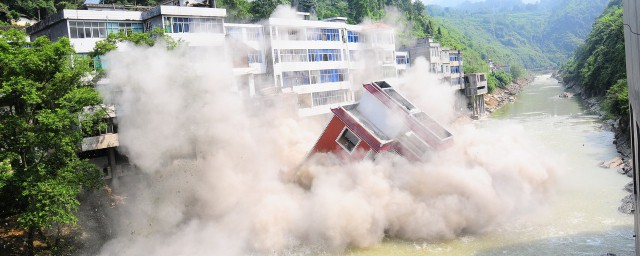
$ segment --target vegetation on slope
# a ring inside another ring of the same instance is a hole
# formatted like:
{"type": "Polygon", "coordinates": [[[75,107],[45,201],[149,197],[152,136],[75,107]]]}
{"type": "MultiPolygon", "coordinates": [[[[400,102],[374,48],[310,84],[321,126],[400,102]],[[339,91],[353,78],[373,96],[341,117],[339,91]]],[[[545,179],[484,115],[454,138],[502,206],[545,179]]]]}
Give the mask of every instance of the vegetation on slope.
{"type": "Polygon", "coordinates": [[[443,8],[436,6],[429,6],[428,10],[444,27],[453,28],[460,31],[470,40],[475,42],[474,48],[484,58],[488,58],[500,63],[520,64],[526,68],[534,70],[554,68],[564,62],[586,35],[592,22],[603,10],[608,0],[585,1],[579,0],[542,1],[537,4],[525,4],[519,1],[509,0],[487,0],[487,1],[468,4],[457,8],[443,8]]]}
{"type": "Polygon", "coordinates": [[[626,84],[626,70],[622,6],[620,0],[612,0],[605,11],[596,21],[593,25],[593,29],[584,44],[577,48],[574,56],[562,67],[561,72],[565,83],[573,83],[582,86],[584,90],[585,96],[606,96],[604,107],[611,114],[620,117],[628,114],[626,84]]]}

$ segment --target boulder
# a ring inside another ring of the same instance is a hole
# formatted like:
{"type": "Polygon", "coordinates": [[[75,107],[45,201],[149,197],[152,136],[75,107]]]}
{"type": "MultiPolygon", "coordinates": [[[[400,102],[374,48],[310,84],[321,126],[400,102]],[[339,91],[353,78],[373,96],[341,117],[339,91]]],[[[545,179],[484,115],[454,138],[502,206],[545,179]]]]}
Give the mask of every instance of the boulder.
{"type": "Polygon", "coordinates": [[[623,165],[624,162],[623,162],[622,158],[618,156],[608,161],[603,162],[603,163],[599,165],[604,168],[614,168],[623,165]]]}
{"type": "Polygon", "coordinates": [[[634,210],[634,202],[635,198],[632,193],[631,195],[628,195],[621,200],[622,202],[622,204],[618,209],[620,212],[628,214],[632,214],[634,210]]]}

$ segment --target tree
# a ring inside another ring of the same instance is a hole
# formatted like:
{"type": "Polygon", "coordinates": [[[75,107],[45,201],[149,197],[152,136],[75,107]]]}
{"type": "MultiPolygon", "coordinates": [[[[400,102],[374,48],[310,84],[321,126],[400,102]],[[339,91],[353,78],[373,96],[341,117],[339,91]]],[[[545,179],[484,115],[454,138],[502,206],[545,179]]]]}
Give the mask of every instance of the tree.
{"type": "Polygon", "coordinates": [[[33,254],[34,235],[50,228],[76,224],[77,218],[75,214],[79,204],[77,197],[82,189],[92,189],[101,186],[100,173],[94,166],[78,157],[79,146],[83,137],[82,127],[87,127],[100,118],[96,115],[86,113],[82,108],[101,104],[101,98],[87,78],[90,68],[89,59],[76,56],[68,38],[63,38],[56,42],[51,42],[43,36],[32,42],[27,42],[25,33],[17,30],[0,31],[0,139],[0,216],[18,215],[19,224],[27,230],[28,254],[33,254]]]}
{"type": "Polygon", "coordinates": [[[526,75],[526,71],[520,65],[516,64],[512,66],[511,67],[511,75],[513,79],[513,80],[517,80],[525,76],[526,75]]]}
{"type": "Polygon", "coordinates": [[[260,20],[269,18],[271,14],[275,9],[279,5],[290,5],[291,2],[288,0],[253,0],[250,5],[250,10],[253,16],[253,20],[260,20]]]}
{"type": "MultiPolygon", "coordinates": [[[[167,45],[168,50],[176,47],[180,42],[165,34],[162,28],[154,28],[153,30],[142,33],[138,32],[130,34],[126,34],[121,32],[109,34],[106,39],[96,42],[93,50],[88,54],[94,61],[94,66],[98,71],[102,71],[102,65],[98,66],[96,64],[101,62],[101,57],[110,51],[117,49],[117,44],[125,41],[133,43],[136,45],[140,45],[153,46],[161,38],[167,45]]],[[[100,77],[103,74],[99,74],[100,77]]]]}

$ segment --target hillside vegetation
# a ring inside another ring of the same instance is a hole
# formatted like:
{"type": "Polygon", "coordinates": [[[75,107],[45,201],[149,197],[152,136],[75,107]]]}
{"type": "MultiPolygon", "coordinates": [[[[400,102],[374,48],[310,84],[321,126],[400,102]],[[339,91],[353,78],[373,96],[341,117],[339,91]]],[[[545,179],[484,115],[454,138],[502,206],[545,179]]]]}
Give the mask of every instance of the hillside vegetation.
{"type": "Polygon", "coordinates": [[[429,6],[428,11],[436,19],[438,24],[446,28],[459,31],[469,40],[474,42],[473,49],[484,58],[488,58],[500,63],[519,64],[530,70],[554,69],[566,60],[580,43],[584,40],[595,18],[600,14],[609,0],[543,0],[536,4],[525,4],[517,0],[488,0],[484,2],[468,3],[455,8],[444,8],[437,6],[429,6]]]}
{"type": "Polygon", "coordinates": [[[604,108],[612,115],[619,117],[628,115],[628,102],[626,78],[626,69],[622,7],[621,0],[612,0],[606,9],[593,25],[593,29],[589,34],[584,44],[578,47],[573,57],[562,67],[561,72],[565,83],[580,85],[584,90],[585,96],[605,96],[604,108]]]}

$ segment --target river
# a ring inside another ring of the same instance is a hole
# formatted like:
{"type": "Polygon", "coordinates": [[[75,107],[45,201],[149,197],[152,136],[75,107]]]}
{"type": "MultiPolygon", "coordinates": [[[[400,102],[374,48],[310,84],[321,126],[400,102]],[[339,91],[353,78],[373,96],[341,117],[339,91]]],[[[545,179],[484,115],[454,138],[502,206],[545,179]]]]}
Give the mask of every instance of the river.
{"type": "Polygon", "coordinates": [[[555,156],[568,167],[559,175],[554,194],[549,200],[547,208],[543,213],[528,216],[484,234],[463,236],[453,240],[437,243],[388,240],[377,246],[371,248],[350,250],[346,255],[601,255],[612,252],[618,255],[633,255],[634,250],[633,227],[633,216],[617,212],[620,201],[627,193],[621,188],[632,179],[619,174],[613,169],[603,169],[597,165],[618,155],[613,144],[613,133],[602,129],[598,116],[587,114],[577,98],[561,98],[557,96],[563,92],[563,87],[548,74],[536,78],[518,97],[515,103],[508,104],[497,111],[487,120],[479,121],[478,125],[488,125],[494,122],[512,121],[520,124],[537,139],[555,156]]]}

